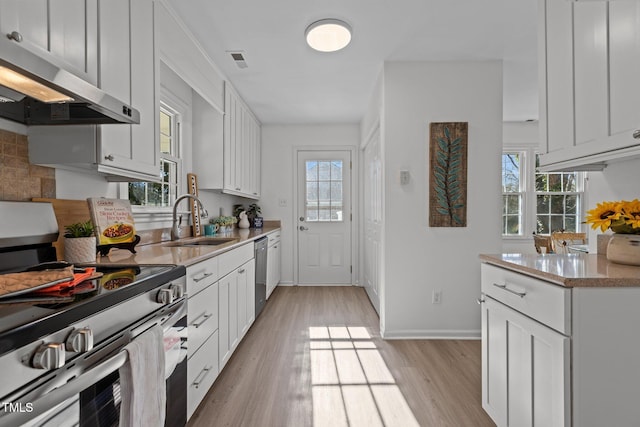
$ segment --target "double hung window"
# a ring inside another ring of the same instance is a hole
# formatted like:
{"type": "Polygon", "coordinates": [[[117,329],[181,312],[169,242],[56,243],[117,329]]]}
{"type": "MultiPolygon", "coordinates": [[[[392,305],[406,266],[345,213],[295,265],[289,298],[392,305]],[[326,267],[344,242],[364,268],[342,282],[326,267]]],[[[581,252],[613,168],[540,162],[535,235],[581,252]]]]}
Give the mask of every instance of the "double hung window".
{"type": "Polygon", "coordinates": [[[581,219],[583,215],[583,207],[585,174],[581,172],[538,172],[538,155],[531,149],[504,151],[502,156],[502,234],[506,237],[527,237],[533,232],[540,234],[549,234],[554,231],[560,231],[577,232],[581,231],[581,219]]]}
{"type": "Polygon", "coordinates": [[[159,121],[160,127],[160,182],[132,182],[128,184],[128,198],[133,206],[159,207],[170,207],[176,199],[180,183],[179,181],[181,165],[180,152],[180,114],[163,102],[160,109],[159,121]]]}

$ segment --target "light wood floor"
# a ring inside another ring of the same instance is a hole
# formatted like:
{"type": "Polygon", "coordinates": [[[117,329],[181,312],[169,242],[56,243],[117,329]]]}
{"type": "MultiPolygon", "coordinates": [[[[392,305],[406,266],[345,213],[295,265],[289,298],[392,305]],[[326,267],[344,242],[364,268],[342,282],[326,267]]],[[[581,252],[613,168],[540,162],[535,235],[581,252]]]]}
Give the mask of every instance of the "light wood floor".
{"type": "Polygon", "coordinates": [[[233,427],[376,426],[399,427],[422,426],[495,426],[481,407],[480,341],[452,340],[381,340],[379,333],[379,320],[363,289],[356,287],[278,287],[269,299],[265,308],[243,340],[190,421],[189,427],[229,426],[233,427]]]}

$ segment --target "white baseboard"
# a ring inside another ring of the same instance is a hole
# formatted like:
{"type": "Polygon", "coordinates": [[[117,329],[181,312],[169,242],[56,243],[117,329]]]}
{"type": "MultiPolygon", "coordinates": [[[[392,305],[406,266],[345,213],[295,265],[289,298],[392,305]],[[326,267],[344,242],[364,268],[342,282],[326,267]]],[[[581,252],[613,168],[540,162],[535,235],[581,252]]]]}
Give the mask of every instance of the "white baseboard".
{"type": "Polygon", "coordinates": [[[392,340],[400,340],[404,339],[408,340],[437,339],[468,340],[479,340],[481,337],[481,330],[401,330],[391,331],[381,330],[381,335],[383,339],[392,340]]]}
{"type": "Polygon", "coordinates": [[[359,287],[361,286],[357,284],[296,284],[292,282],[278,282],[280,283],[276,286],[291,286],[312,287],[320,286],[327,287],[335,287],[333,286],[342,287],[348,287],[352,286],[359,287]]]}

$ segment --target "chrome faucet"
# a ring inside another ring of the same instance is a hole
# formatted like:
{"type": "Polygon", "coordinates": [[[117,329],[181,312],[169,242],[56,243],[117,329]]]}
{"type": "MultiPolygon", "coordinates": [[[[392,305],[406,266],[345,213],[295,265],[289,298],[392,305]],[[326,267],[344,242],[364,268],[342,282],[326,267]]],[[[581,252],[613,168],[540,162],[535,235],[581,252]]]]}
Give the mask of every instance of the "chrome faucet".
{"type": "Polygon", "coordinates": [[[180,220],[178,222],[177,215],[177,207],[180,201],[186,198],[190,198],[196,201],[199,205],[200,209],[203,213],[202,217],[207,217],[208,214],[202,203],[196,196],[189,194],[185,194],[178,197],[174,203],[173,208],[172,222],[171,235],[171,241],[180,239],[180,231],[179,227],[182,220],[182,216],[180,216],[180,220]]]}

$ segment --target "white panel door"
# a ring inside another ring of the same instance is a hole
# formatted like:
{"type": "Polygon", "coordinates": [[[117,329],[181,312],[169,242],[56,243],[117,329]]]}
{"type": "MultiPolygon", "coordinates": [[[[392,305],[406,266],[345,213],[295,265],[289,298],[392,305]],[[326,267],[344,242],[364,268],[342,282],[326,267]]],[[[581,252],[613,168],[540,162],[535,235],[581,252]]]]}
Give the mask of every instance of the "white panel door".
{"type": "Polygon", "coordinates": [[[379,131],[376,131],[364,150],[364,177],[363,181],[364,199],[364,207],[363,211],[364,219],[364,254],[363,284],[372,304],[379,313],[379,304],[380,299],[379,288],[382,260],[382,246],[381,242],[382,232],[382,169],[379,131]]]}
{"type": "Polygon", "coordinates": [[[297,197],[298,277],[298,284],[352,284],[351,251],[351,151],[324,151],[310,150],[298,152],[298,193],[297,197]]]}

